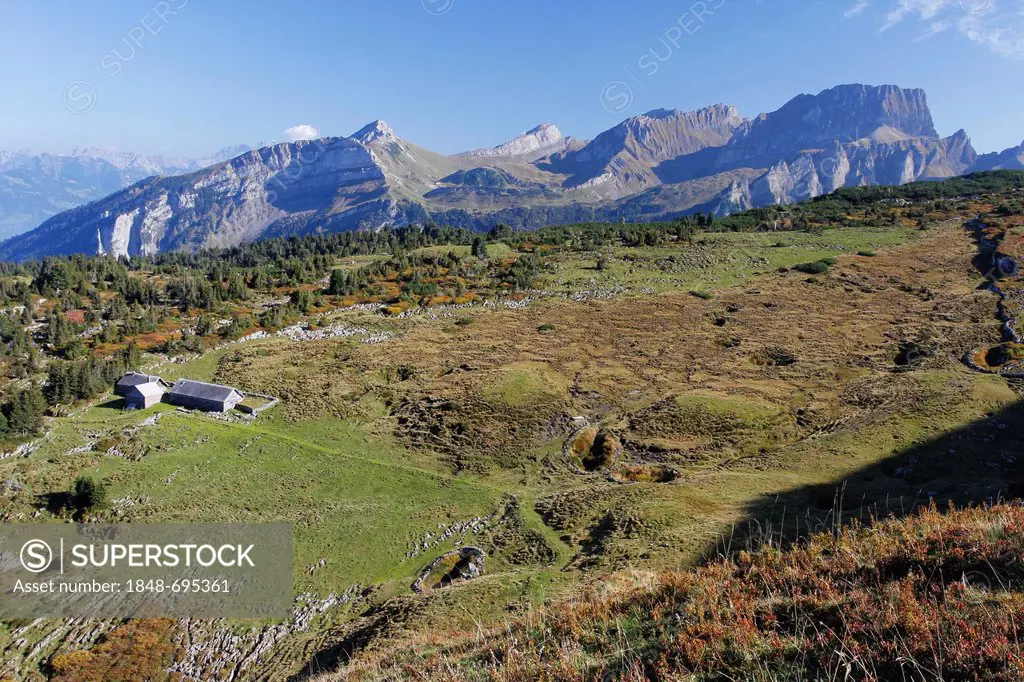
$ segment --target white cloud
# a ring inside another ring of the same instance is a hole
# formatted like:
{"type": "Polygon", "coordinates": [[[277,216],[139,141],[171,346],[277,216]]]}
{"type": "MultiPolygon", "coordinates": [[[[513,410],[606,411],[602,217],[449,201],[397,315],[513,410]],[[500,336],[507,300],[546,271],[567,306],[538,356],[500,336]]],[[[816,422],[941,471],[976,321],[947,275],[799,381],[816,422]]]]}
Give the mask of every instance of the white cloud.
{"type": "Polygon", "coordinates": [[[1024,20],[1019,20],[1013,25],[1007,25],[999,26],[999,22],[985,22],[982,17],[972,15],[962,19],[958,24],[958,30],[970,40],[986,47],[1001,56],[1013,59],[1024,59],[1024,20]]]}
{"type": "Polygon", "coordinates": [[[846,18],[852,18],[862,14],[869,4],[869,0],[856,0],[855,4],[850,7],[843,13],[846,18]]]}
{"type": "Polygon", "coordinates": [[[319,130],[315,127],[308,124],[300,124],[289,128],[284,131],[285,137],[289,142],[294,142],[302,140],[310,140],[319,138],[320,134],[319,130]]]}
{"type": "Polygon", "coordinates": [[[926,30],[915,38],[913,42],[921,42],[946,31],[951,27],[951,23],[948,21],[935,21],[926,30]]]}
{"type": "Polygon", "coordinates": [[[957,5],[959,0],[898,0],[895,7],[886,14],[886,22],[880,30],[885,31],[902,22],[906,17],[916,15],[922,20],[928,20],[932,19],[951,6],[957,5]]]}
{"type": "MultiPolygon", "coordinates": [[[[904,22],[912,22],[923,26],[913,42],[920,42],[955,28],[959,34],[1001,56],[1014,59],[1024,59],[1024,0],[887,0],[887,6],[880,32],[885,32],[904,22]]],[[[863,11],[862,4],[866,4],[867,0],[857,0],[856,4],[845,12],[846,16],[855,16],[863,11]]]]}

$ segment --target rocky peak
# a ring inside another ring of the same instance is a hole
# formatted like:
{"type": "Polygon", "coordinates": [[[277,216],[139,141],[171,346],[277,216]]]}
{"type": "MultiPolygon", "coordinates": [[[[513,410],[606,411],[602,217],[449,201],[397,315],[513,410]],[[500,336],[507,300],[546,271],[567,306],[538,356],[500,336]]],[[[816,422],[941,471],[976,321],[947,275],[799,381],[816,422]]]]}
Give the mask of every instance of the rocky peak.
{"type": "Polygon", "coordinates": [[[542,124],[502,144],[492,148],[486,148],[467,152],[465,156],[484,157],[504,156],[511,157],[535,156],[540,152],[550,153],[561,149],[565,145],[566,139],[557,126],[551,123],[542,123],[542,124]]]}
{"type": "Polygon", "coordinates": [[[892,85],[872,86],[860,84],[849,84],[827,89],[814,96],[805,95],[796,98],[777,113],[800,113],[804,122],[818,125],[844,141],[860,138],[880,127],[887,126],[897,129],[911,136],[938,137],[927,102],[926,93],[920,89],[907,89],[892,85]]]}
{"type": "Polygon", "coordinates": [[[668,169],[663,164],[709,148],[724,146],[746,122],[732,105],[718,104],[698,110],[657,109],[625,120],[613,128],[599,135],[581,149],[568,155],[553,167],[557,170],[564,169],[574,174],[567,185],[573,187],[590,187],[595,181],[612,188],[605,193],[609,196],[622,196],[628,193],[642,190],[686,172],[668,169]]]}
{"type": "Polygon", "coordinates": [[[952,135],[942,140],[942,144],[951,169],[956,173],[963,173],[977,162],[978,155],[966,130],[961,129],[952,135]]]}
{"type": "Polygon", "coordinates": [[[816,95],[802,94],[792,99],[776,111],[762,115],[740,130],[718,160],[718,168],[743,167],[767,167],[780,158],[790,158],[799,150],[827,148],[835,142],[844,144],[860,140],[886,144],[913,138],[926,138],[935,142],[939,141],[923,89],[903,89],[895,85],[872,86],[851,83],[824,90],[816,95]]]}
{"type": "Polygon", "coordinates": [[[552,143],[565,139],[559,128],[554,123],[543,123],[524,134],[524,137],[533,137],[543,142],[552,143]]]}
{"type": "Polygon", "coordinates": [[[376,120],[361,129],[352,135],[352,138],[364,144],[368,144],[380,141],[388,143],[397,141],[397,137],[391,127],[384,121],[380,120],[376,120]]]}

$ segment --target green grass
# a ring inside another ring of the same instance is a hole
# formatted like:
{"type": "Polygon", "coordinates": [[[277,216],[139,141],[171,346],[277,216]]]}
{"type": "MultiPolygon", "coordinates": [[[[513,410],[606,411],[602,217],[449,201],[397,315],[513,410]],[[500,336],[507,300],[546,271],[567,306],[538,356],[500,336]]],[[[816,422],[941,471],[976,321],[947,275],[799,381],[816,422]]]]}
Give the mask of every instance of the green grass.
{"type": "Polygon", "coordinates": [[[517,407],[521,407],[556,398],[564,395],[567,389],[567,381],[559,374],[549,369],[542,363],[521,363],[501,369],[499,375],[484,391],[484,396],[491,400],[517,407]]]}
{"type": "MultiPolygon", "coordinates": [[[[411,252],[412,255],[423,255],[440,256],[448,253],[452,253],[464,258],[471,256],[471,247],[467,245],[439,245],[435,246],[422,247],[411,252]]],[[[515,251],[505,243],[501,242],[487,243],[487,254],[489,259],[496,259],[505,258],[514,255],[515,251]]]]}
{"type": "MultiPolygon", "coordinates": [[[[487,516],[497,507],[500,490],[465,477],[456,478],[430,453],[411,452],[359,423],[335,420],[287,422],[280,410],[263,414],[254,425],[224,423],[199,414],[183,415],[164,403],[146,411],[123,412],[119,399],[108,399],[78,414],[58,421],[51,435],[29,459],[0,461],[0,476],[23,480],[38,493],[70,489],[75,477],[82,472],[101,478],[109,485],[108,500],[130,498],[146,500],[118,518],[142,522],[293,523],[295,528],[295,591],[340,592],[353,583],[373,584],[398,581],[391,589],[404,589],[422,565],[454,544],[433,548],[412,559],[403,558],[412,541],[438,529],[436,525],[487,516]],[[140,461],[130,461],[98,452],[68,453],[85,444],[87,435],[117,434],[161,412],[165,413],[157,424],[140,429],[133,439],[148,451],[140,461]],[[329,563],[309,577],[304,568],[326,557],[329,563]]],[[[191,362],[160,367],[163,376],[211,379],[223,349],[191,362]]]]}
{"type": "Polygon", "coordinates": [[[598,271],[595,266],[599,253],[570,253],[559,256],[555,268],[543,274],[541,288],[557,291],[576,291],[596,286],[608,288],[615,286],[659,292],[677,290],[705,293],[734,285],[758,274],[867,250],[876,251],[903,244],[914,237],[915,230],[904,228],[843,228],[823,231],[819,234],[802,232],[746,233],[709,233],[698,236],[693,246],[675,245],[644,247],[618,247],[613,250],[613,257],[604,270],[598,271]]]}
{"type": "Polygon", "coordinates": [[[679,395],[674,401],[685,410],[705,410],[714,415],[730,416],[752,425],[762,423],[778,415],[778,408],[743,398],[694,394],[679,395]]]}
{"type": "Polygon", "coordinates": [[[411,538],[436,529],[437,524],[485,516],[494,509],[498,496],[494,490],[465,479],[458,479],[411,464],[400,447],[381,439],[371,438],[356,424],[333,425],[331,447],[305,440],[301,423],[285,434],[270,428],[222,423],[199,415],[171,414],[141,434],[142,442],[152,450],[143,460],[133,463],[107,457],[95,472],[110,484],[110,498],[145,498],[135,520],[249,523],[294,523],[296,589],[326,593],[359,582],[364,584],[412,578],[424,559],[403,560],[411,538]],[[327,557],[329,564],[309,577],[303,568],[327,557]]]}

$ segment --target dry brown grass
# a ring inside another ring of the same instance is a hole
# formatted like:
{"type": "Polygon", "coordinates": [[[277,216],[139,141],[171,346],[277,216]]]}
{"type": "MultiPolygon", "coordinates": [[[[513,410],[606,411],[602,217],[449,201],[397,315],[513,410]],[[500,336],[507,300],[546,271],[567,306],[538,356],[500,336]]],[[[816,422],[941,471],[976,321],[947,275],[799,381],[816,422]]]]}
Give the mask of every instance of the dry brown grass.
{"type": "Polygon", "coordinates": [[[1019,641],[1024,634],[1024,573],[1017,559],[1024,550],[1024,509],[1016,505],[943,513],[933,508],[913,518],[816,536],[786,552],[773,547],[687,572],[621,574],[588,587],[578,598],[477,633],[428,632],[382,651],[360,656],[320,682],[414,679],[418,680],[526,682],[536,680],[688,680],[699,681],[807,679],[876,681],[906,679],[929,681],[975,680],[1015,682],[1024,676],[1024,654],[1019,641]]]}

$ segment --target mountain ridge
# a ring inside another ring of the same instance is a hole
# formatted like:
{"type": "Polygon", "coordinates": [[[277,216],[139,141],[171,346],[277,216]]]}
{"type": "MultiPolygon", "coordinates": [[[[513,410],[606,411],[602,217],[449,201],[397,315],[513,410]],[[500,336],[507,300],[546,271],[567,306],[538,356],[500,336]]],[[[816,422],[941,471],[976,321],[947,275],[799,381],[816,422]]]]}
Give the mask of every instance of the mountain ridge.
{"type": "Polygon", "coordinates": [[[791,203],[850,186],[944,178],[1024,159],[1013,150],[979,157],[964,130],[939,138],[924,90],[852,84],[796,96],[778,109],[747,120],[731,104],[717,104],[692,111],[657,109],[628,118],[589,141],[565,136],[555,124],[544,123],[497,146],[446,156],[405,141],[384,121],[373,121],[350,136],[270,145],[185,174],[142,180],[103,199],[54,216],[25,236],[0,243],[0,257],[17,260],[79,251],[127,256],[169,250],[229,246],[263,237],[434,222],[484,230],[501,221],[518,229],[575,221],[667,219],[702,209],[724,214],[761,205],[791,203]]]}

